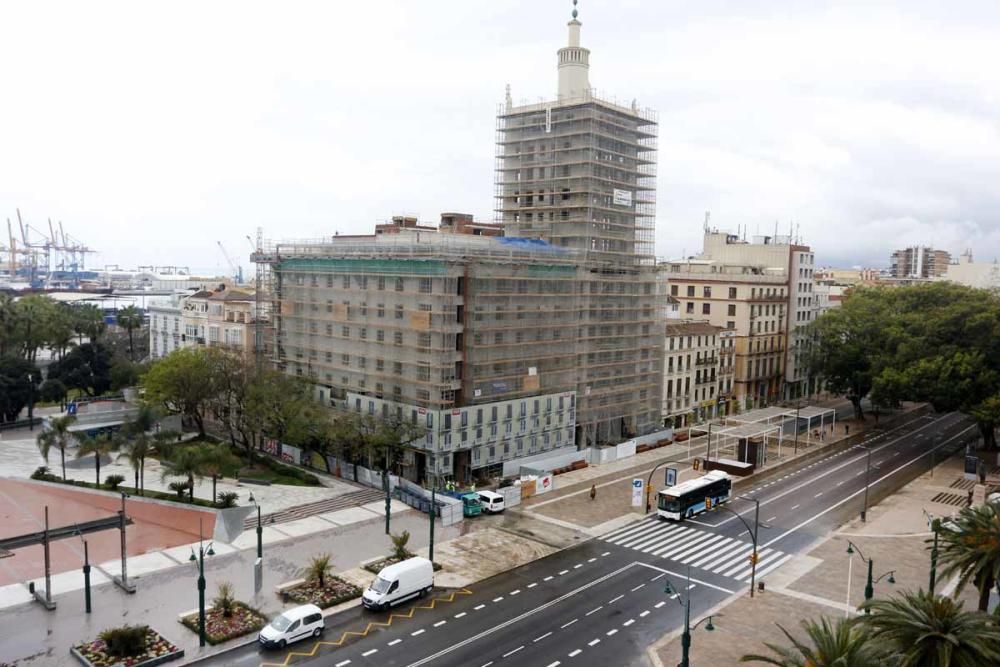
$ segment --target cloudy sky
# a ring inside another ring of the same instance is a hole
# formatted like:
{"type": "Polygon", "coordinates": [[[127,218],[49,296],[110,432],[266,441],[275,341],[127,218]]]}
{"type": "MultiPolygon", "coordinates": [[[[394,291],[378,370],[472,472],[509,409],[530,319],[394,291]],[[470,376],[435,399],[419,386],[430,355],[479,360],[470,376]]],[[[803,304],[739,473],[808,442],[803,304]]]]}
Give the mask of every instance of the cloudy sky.
{"type": "MultiPolygon", "coordinates": [[[[247,237],[259,226],[273,239],[365,232],[393,214],[412,213],[433,222],[440,211],[457,210],[492,219],[495,111],[508,82],[516,101],[553,97],[556,84],[556,51],[565,41],[570,0],[458,0],[262,3],[244,1],[228,3],[9,2],[0,11],[0,221],[19,208],[29,224],[45,230],[48,218],[62,220],[68,233],[101,251],[88,265],[172,264],[223,270],[219,240],[249,268],[247,237]]],[[[660,120],[657,255],[672,257],[697,252],[705,210],[718,227],[763,232],[795,226],[823,264],[886,266],[891,247],[928,243],[956,253],[969,246],[982,261],[1000,256],[1000,4],[994,0],[824,2],[745,0],[581,0],[584,45],[591,49],[591,84],[606,94],[658,110],[660,120]]]]}

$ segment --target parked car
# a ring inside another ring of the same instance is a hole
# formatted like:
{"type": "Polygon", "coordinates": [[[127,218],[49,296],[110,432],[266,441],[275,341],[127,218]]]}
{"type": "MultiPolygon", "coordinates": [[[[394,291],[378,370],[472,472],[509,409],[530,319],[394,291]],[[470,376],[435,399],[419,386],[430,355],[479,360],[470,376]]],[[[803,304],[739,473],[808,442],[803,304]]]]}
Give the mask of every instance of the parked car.
{"type": "Polygon", "coordinates": [[[303,605],[285,611],[274,619],[258,633],[258,641],[266,648],[283,648],[288,644],[309,637],[319,637],[325,628],[325,620],[319,607],[312,605],[303,605]]]}
{"type": "Polygon", "coordinates": [[[486,513],[499,513],[504,511],[505,507],[505,497],[495,492],[487,490],[477,492],[483,509],[486,513]]]}
{"type": "Polygon", "coordinates": [[[362,597],[363,607],[374,610],[383,610],[414,597],[421,597],[432,591],[434,583],[433,565],[430,560],[419,557],[413,557],[382,569],[362,597]]]}

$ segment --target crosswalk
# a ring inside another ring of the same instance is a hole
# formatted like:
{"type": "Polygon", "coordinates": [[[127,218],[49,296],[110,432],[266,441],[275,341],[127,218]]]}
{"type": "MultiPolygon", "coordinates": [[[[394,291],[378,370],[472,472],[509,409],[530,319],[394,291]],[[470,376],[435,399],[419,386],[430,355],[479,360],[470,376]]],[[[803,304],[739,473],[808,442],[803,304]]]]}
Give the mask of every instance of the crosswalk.
{"type": "MultiPolygon", "coordinates": [[[[606,542],[637,551],[641,554],[661,558],[726,577],[749,583],[752,567],[750,560],[754,548],[750,541],[733,538],[699,529],[677,522],[662,521],[653,517],[604,535],[601,539],[606,542]]],[[[776,549],[759,548],[756,576],[758,580],[790,559],[792,555],[776,549]]]]}

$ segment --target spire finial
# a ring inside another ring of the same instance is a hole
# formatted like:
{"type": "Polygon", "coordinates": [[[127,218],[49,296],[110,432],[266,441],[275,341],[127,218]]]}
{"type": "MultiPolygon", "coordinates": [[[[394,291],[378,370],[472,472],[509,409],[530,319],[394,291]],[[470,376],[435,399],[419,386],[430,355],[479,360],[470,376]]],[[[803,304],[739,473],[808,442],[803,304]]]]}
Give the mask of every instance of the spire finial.
{"type": "Polygon", "coordinates": [[[573,0],[573,4],[572,17],[575,21],[578,15],[578,12],[576,7],[578,2],[578,0],[573,0]]]}

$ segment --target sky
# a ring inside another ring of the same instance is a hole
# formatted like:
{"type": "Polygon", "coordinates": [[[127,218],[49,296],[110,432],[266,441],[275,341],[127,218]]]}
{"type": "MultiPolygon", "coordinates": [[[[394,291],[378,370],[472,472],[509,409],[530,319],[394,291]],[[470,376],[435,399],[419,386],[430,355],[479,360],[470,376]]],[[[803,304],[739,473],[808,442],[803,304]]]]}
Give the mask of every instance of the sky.
{"type": "MultiPolygon", "coordinates": [[[[243,0],[160,4],[125,2],[7,2],[0,9],[0,217],[16,221],[16,208],[30,226],[45,231],[49,219],[63,222],[67,234],[100,251],[87,266],[178,265],[223,272],[229,269],[217,242],[248,269],[252,238],[259,226],[267,239],[305,239],[341,233],[370,233],[374,225],[404,212],[435,223],[441,211],[464,211],[492,221],[496,109],[509,83],[515,102],[553,98],[557,83],[556,50],[565,44],[571,0],[456,0],[266,3],[243,0]]],[[[706,210],[714,227],[753,234],[793,231],[815,251],[819,265],[886,266],[891,249],[920,243],[959,253],[970,247],[978,261],[1000,259],[1000,4],[994,0],[824,2],[745,0],[579,0],[583,45],[591,50],[590,82],[601,94],[658,111],[659,147],[656,254],[669,259],[698,253],[706,210]]]]}

